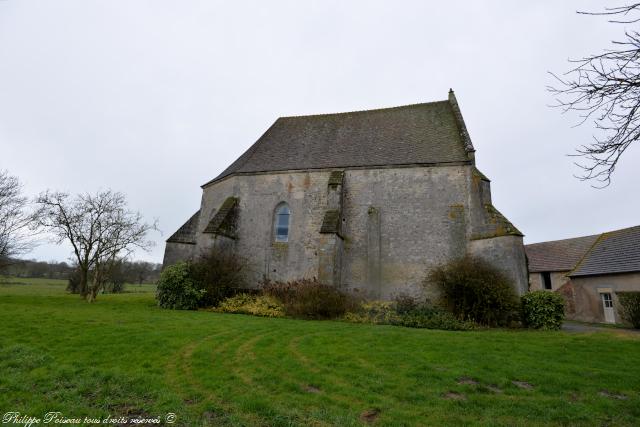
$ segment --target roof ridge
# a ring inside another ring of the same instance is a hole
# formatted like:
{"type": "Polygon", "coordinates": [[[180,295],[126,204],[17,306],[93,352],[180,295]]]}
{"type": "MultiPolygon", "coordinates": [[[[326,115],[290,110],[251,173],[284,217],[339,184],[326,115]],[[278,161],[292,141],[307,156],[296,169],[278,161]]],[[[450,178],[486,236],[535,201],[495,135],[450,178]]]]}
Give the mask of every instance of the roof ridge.
{"type": "Polygon", "coordinates": [[[572,240],[583,239],[591,237],[599,237],[599,236],[604,233],[599,233],[595,234],[568,238],[539,242],[526,244],[525,246],[543,245],[546,244],[562,242],[572,240]]]}
{"type": "Polygon", "coordinates": [[[470,158],[475,163],[475,148],[474,148],[464,120],[461,111],[454,93],[453,89],[449,89],[448,102],[450,105],[453,112],[456,123],[458,127],[459,134],[465,150],[470,158]]]}
{"type": "Polygon", "coordinates": [[[331,113],[320,113],[316,114],[302,115],[280,116],[277,120],[294,118],[305,118],[320,117],[335,116],[352,114],[367,113],[382,111],[396,110],[399,109],[410,108],[420,106],[424,106],[443,103],[448,103],[448,100],[441,100],[439,101],[434,101],[402,105],[398,106],[378,108],[358,110],[347,111],[343,112],[331,113]]]}
{"type": "Polygon", "coordinates": [[[627,227],[619,229],[607,231],[599,233],[588,235],[568,238],[539,242],[526,244],[525,246],[542,245],[542,244],[555,243],[565,241],[591,237],[599,237],[604,234],[610,234],[633,229],[640,228],[640,224],[635,226],[627,227]]]}
{"type": "Polygon", "coordinates": [[[615,233],[628,230],[635,229],[637,228],[640,229],[640,225],[636,225],[636,226],[627,227],[619,229],[607,231],[602,233],[603,234],[608,234],[615,233]]]}
{"type": "Polygon", "coordinates": [[[571,276],[571,274],[577,271],[582,264],[587,258],[587,257],[593,250],[601,241],[602,240],[605,233],[601,233],[595,240],[592,244],[585,252],[582,257],[578,260],[574,266],[567,275],[567,276],[571,276]]]}

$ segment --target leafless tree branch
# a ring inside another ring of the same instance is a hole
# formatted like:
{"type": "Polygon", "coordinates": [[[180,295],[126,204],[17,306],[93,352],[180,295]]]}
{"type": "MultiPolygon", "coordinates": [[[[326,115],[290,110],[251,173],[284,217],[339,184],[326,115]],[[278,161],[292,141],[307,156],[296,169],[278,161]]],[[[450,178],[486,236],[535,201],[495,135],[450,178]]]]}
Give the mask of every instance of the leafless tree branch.
{"type": "Polygon", "coordinates": [[[22,186],[18,178],[10,175],[7,171],[0,171],[0,271],[12,263],[16,257],[32,249],[34,245],[33,236],[33,216],[27,211],[28,203],[28,199],[22,195],[22,186]]]}
{"type": "MultiPolygon", "coordinates": [[[[557,99],[553,106],[561,108],[563,112],[572,111],[578,112],[580,117],[579,125],[592,120],[597,131],[592,142],[577,148],[574,156],[582,157],[586,162],[575,162],[583,171],[580,180],[595,180],[601,183],[599,187],[605,187],[610,184],[612,176],[621,157],[629,146],[640,139],[640,33],[634,30],[625,32],[625,40],[611,42],[615,47],[602,53],[570,61],[575,66],[561,76],[551,73],[557,83],[547,88],[557,99]]],[[[640,3],[634,3],[629,5],[605,9],[605,12],[577,12],[588,15],[628,16],[640,10],[640,3]]],[[[609,21],[620,23],[634,23],[640,21],[640,17],[624,21],[616,20],[609,21]]]]}

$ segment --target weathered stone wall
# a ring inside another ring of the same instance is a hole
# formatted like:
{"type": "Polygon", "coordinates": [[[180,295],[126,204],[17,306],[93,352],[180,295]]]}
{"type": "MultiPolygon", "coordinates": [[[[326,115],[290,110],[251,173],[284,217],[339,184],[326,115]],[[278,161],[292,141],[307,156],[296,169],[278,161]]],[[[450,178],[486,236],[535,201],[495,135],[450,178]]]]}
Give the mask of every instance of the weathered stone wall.
{"type": "MultiPolygon", "coordinates": [[[[251,278],[255,284],[264,277],[273,280],[291,280],[301,278],[318,277],[318,245],[320,236],[319,232],[326,207],[327,184],[330,171],[313,172],[281,173],[235,176],[209,186],[204,189],[201,207],[200,233],[204,229],[226,197],[234,196],[239,199],[237,225],[238,238],[235,242],[235,249],[240,256],[246,259],[251,278]],[[275,212],[276,206],[283,202],[287,203],[291,211],[288,242],[275,242],[274,234],[275,212]]],[[[210,248],[213,243],[215,235],[198,233],[198,249],[210,248]]]]}
{"type": "MultiPolygon", "coordinates": [[[[328,184],[331,171],[287,172],[234,176],[204,187],[195,254],[216,244],[216,234],[202,233],[227,197],[238,197],[237,238],[232,245],[240,256],[246,259],[252,281],[257,284],[263,277],[273,280],[287,280],[316,277],[322,274],[336,278],[342,288],[356,290],[370,298],[389,298],[399,293],[418,294],[425,292],[422,283],[429,269],[470,252],[483,256],[511,274],[521,291],[523,279],[526,291],[526,266],[521,236],[499,236],[470,243],[472,234],[487,229],[484,205],[491,201],[489,183],[476,181],[472,165],[453,166],[365,169],[345,170],[341,197],[340,234],[320,234],[325,211],[334,204],[328,194],[328,184]],[[288,203],[291,212],[289,242],[274,242],[275,208],[282,202],[288,203]],[[327,268],[327,260],[335,260],[335,269],[327,268]]],[[[435,289],[425,289],[428,296],[436,297],[435,289]]]]}
{"type": "Polygon", "coordinates": [[[528,291],[528,285],[526,263],[526,257],[521,236],[500,236],[494,238],[471,240],[469,247],[469,254],[485,260],[492,264],[499,269],[508,277],[512,280],[516,287],[516,291],[520,296],[528,291]]]}
{"type": "Polygon", "coordinates": [[[623,323],[620,314],[620,305],[615,292],[632,291],[640,291],[640,273],[629,273],[627,274],[620,274],[600,276],[575,277],[571,279],[574,293],[575,309],[575,313],[570,318],[574,320],[589,322],[605,322],[604,311],[600,292],[611,292],[615,311],[615,319],[616,323],[623,323]]]}
{"type": "Polygon", "coordinates": [[[167,242],[165,248],[164,256],[163,261],[163,267],[169,266],[181,261],[192,259],[194,255],[196,249],[196,245],[192,244],[172,242],[167,242]]]}
{"type": "Polygon", "coordinates": [[[343,287],[358,289],[369,298],[387,298],[400,293],[417,294],[422,292],[422,283],[428,270],[454,257],[464,256],[466,248],[467,234],[466,225],[468,165],[442,167],[405,168],[368,170],[350,170],[345,173],[343,216],[344,254],[342,274],[343,287]]]}
{"type": "MultiPolygon", "coordinates": [[[[552,287],[551,291],[556,291],[566,283],[569,279],[566,275],[570,272],[566,271],[564,272],[551,272],[550,275],[551,283],[552,287]]],[[[541,272],[534,272],[529,274],[529,290],[531,291],[544,290],[544,285],[541,272]]]]}

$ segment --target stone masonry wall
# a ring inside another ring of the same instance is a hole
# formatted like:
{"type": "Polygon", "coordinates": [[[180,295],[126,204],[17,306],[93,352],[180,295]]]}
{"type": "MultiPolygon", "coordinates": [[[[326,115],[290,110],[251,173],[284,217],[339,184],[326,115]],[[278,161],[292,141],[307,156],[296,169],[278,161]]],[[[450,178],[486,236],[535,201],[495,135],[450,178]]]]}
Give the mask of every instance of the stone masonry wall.
{"type": "MultiPolygon", "coordinates": [[[[256,284],[262,279],[283,280],[318,277],[321,263],[333,257],[322,256],[320,249],[326,246],[326,239],[335,237],[339,287],[357,291],[366,297],[386,299],[400,293],[438,295],[433,289],[424,289],[422,283],[429,269],[468,252],[471,248],[470,237],[474,230],[483,229],[483,203],[490,199],[490,188],[486,184],[482,194],[473,186],[472,165],[345,170],[342,192],[342,211],[340,236],[319,233],[329,202],[327,198],[330,171],[286,172],[234,176],[204,187],[195,254],[214,245],[216,236],[202,232],[227,197],[238,197],[237,237],[232,246],[246,260],[252,282],[256,284]],[[291,210],[289,240],[286,244],[274,241],[275,207],[285,201],[291,210]]],[[[501,236],[473,244],[474,252],[482,252],[518,279],[518,288],[524,276],[526,291],[526,266],[521,236],[501,236]]]]}
{"type": "MultiPolygon", "coordinates": [[[[346,170],[344,179],[342,221],[341,287],[355,289],[372,298],[387,298],[398,293],[421,293],[421,283],[428,269],[445,261],[451,257],[464,255],[466,247],[466,205],[467,166],[462,166],[363,170],[346,170]]],[[[327,238],[319,233],[324,212],[327,208],[327,187],[330,171],[279,173],[232,177],[204,189],[198,238],[199,251],[213,245],[213,235],[201,233],[226,197],[234,196],[239,198],[238,239],[235,244],[239,254],[248,259],[252,277],[256,282],[264,277],[274,280],[292,280],[297,278],[318,276],[320,239],[327,238]],[[289,243],[275,243],[273,237],[274,209],[280,202],[287,202],[291,211],[289,243]]]]}
{"type": "MultiPolygon", "coordinates": [[[[566,283],[569,279],[567,275],[569,271],[563,272],[551,272],[550,276],[552,288],[551,290],[556,291],[566,283]]],[[[538,272],[529,273],[529,290],[531,291],[544,290],[544,285],[542,277],[542,274],[538,272]]]]}
{"type": "Polygon", "coordinates": [[[166,244],[163,261],[163,266],[167,266],[172,265],[180,261],[192,259],[196,248],[195,244],[191,244],[172,242],[167,242],[166,244]]]}
{"type": "Polygon", "coordinates": [[[319,232],[326,207],[327,184],[329,172],[279,173],[231,177],[204,189],[201,207],[201,219],[199,227],[198,246],[200,250],[211,247],[215,235],[201,233],[226,197],[234,196],[239,198],[237,226],[238,239],[234,243],[238,254],[247,260],[250,276],[255,284],[264,277],[273,280],[288,280],[317,277],[318,271],[318,246],[319,232]],[[274,242],[275,208],[282,202],[288,203],[291,212],[289,228],[289,243],[274,242]]]}
{"type": "Polygon", "coordinates": [[[422,283],[428,270],[452,258],[464,255],[466,247],[466,166],[407,168],[367,170],[348,170],[345,175],[343,215],[344,255],[342,274],[343,287],[358,289],[369,298],[389,298],[398,293],[416,294],[423,293],[422,283]]]}

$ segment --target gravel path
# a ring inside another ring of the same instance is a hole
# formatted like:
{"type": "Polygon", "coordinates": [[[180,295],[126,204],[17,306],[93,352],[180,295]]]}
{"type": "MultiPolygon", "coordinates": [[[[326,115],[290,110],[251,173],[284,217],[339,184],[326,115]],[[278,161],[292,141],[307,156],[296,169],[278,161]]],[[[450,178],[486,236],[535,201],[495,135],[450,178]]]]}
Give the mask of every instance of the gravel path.
{"type": "Polygon", "coordinates": [[[625,333],[640,334],[640,330],[623,328],[598,326],[594,324],[588,324],[576,322],[569,321],[565,321],[562,326],[562,330],[568,332],[573,333],[596,332],[620,332],[625,333]]]}

